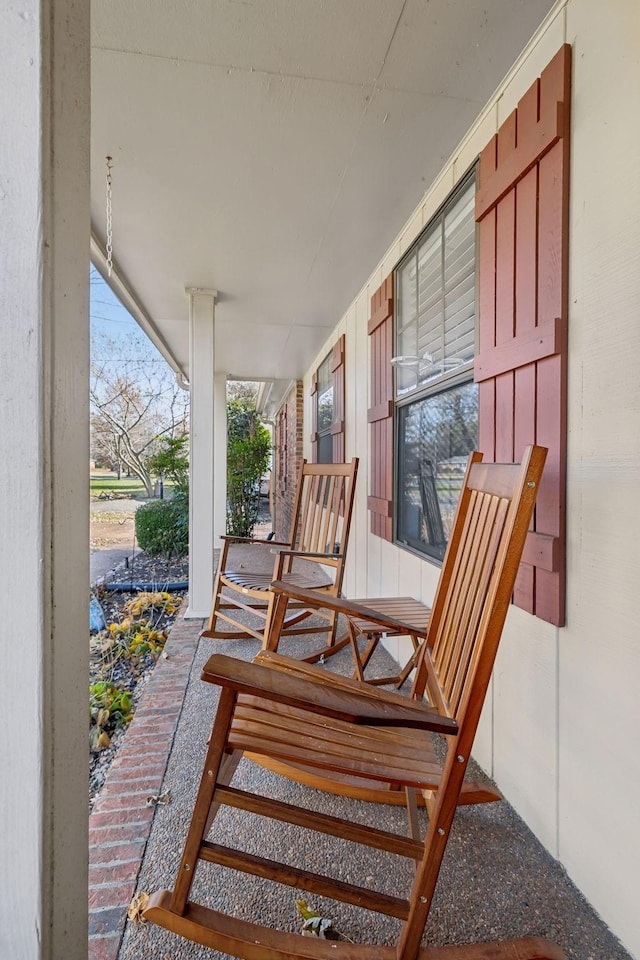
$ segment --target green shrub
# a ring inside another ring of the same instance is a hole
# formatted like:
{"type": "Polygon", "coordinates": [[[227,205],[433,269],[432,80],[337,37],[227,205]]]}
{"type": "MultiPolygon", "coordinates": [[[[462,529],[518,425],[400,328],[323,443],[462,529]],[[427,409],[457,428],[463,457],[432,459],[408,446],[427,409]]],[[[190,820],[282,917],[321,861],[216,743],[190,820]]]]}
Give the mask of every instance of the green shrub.
{"type": "Polygon", "coordinates": [[[137,539],[141,548],[151,556],[161,555],[168,558],[172,556],[180,558],[188,554],[188,498],[177,493],[172,500],[152,501],[140,507],[135,513],[135,527],[137,539]]]}
{"type": "Polygon", "coordinates": [[[179,437],[162,437],[160,450],[148,460],[147,465],[152,474],[164,480],[168,480],[173,484],[175,492],[188,496],[189,486],[189,457],[188,453],[189,435],[185,434],[179,437]]]}
{"type": "Polygon", "coordinates": [[[261,479],[268,466],[271,449],[270,435],[259,419],[254,401],[247,398],[230,399],[227,404],[227,533],[234,536],[251,537],[258,517],[261,479]]]}

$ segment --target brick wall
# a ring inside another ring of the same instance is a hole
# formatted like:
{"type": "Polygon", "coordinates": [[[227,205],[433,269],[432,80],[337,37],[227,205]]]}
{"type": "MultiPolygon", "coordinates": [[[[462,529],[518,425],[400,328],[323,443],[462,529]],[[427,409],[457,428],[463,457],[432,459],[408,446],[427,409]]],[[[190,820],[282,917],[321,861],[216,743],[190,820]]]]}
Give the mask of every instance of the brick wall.
{"type": "Polygon", "coordinates": [[[293,505],[299,471],[303,456],[303,388],[302,381],[297,381],[286,397],[276,417],[273,496],[273,527],[277,540],[287,540],[291,529],[293,505]]]}

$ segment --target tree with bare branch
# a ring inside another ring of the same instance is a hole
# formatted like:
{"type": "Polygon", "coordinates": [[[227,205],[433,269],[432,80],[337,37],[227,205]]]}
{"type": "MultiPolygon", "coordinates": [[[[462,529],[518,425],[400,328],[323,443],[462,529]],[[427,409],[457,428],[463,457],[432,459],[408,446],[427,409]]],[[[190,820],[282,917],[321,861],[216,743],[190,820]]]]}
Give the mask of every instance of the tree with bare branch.
{"type": "Polygon", "coordinates": [[[116,468],[120,464],[141,480],[149,497],[154,495],[152,459],[159,451],[161,439],[181,437],[188,432],[188,395],[178,384],[172,371],[164,361],[136,343],[125,344],[103,339],[92,350],[90,390],[92,455],[97,459],[105,459],[116,468]]]}

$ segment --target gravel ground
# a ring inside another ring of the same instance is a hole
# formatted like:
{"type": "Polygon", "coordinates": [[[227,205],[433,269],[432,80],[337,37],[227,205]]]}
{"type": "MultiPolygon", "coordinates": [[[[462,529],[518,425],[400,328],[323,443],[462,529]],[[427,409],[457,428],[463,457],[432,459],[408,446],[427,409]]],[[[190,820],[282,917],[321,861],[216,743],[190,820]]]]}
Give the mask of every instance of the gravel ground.
{"type": "MultiPolygon", "coordinates": [[[[559,942],[570,960],[633,960],[594,913],[558,863],[550,857],[506,802],[461,808],[454,824],[427,929],[430,944],[475,942],[537,934],[559,942]]],[[[203,639],[199,644],[163,788],[171,792],[171,803],[157,809],[138,882],[138,893],[173,887],[192,808],[219,689],[199,680],[201,668],[211,652],[223,652],[249,660],[256,654],[256,641],[219,641],[203,639]]],[[[410,868],[377,851],[324,837],[223,807],[213,825],[212,839],[299,866],[316,868],[350,882],[374,881],[378,889],[398,894],[410,879],[410,868]]],[[[222,868],[201,863],[193,890],[192,899],[247,919],[295,931],[301,930],[293,900],[302,896],[322,915],[332,918],[336,929],[354,941],[393,943],[397,937],[398,921],[222,868]]],[[[348,800],[304,787],[269,772],[244,759],[235,776],[234,785],[336,815],[374,823],[382,828],[405,833],[405,815],[402,809],[348,800]]],[[[117,960],[213,960],[224,955],[190,942],[150,924],[129,924],[117,960]]],[[[379,649],[371,666],[382,676],[390,670],[390,657],[379,649]]],[[[350,655],[345,651],[332,658],[330,669],[351,670],[350,655]]],[[[296,653],[304,641],[288,641],[287,653],[296,653]]]]}

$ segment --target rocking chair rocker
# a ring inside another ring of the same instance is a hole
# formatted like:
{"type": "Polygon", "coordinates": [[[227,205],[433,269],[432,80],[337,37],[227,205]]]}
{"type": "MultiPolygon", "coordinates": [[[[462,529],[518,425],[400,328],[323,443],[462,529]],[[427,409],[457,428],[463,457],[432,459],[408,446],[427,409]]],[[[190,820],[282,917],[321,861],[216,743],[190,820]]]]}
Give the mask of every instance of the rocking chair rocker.
{"type": "MultiPolygon", "coordinates": [[[[222,655],[210,656],[201,677],[222,687],[200,786],[174,889],[153,894],[143,917],[194,941],[247,960],[563,960],[559,947],[539,937],[468,946],[420,947],[521,556],[546,453],[543,448],[528,448],[522,465],[483,465],[476,454],[467,475],[433,608],[428,639],[421,647],[417,671],[430,675],[432,661],[444,656],[434,706],[334,675],[278,654],[264,653],[252,664],[222,655]],[[203,860],[307,890],[403,920],[396,947],[310,939],[233,917],[188,900],[198,862],[203,860]],[[361,778],[385,779],[406,788],[408,799],[416,791],[435,789],[437,797],[424,841],[413,819],[410,838],[230,787],[230,781],[244,751],[294,762],[300,759],[319,770],[339,771],[361,778]],[[211,842],[206,836],[221,804],[389,852],[416,861],[415,876],[407,898],[393,896],[211,842]],[[443,769],[428,748],[429,732],[442,733],[449,743],[443,769]]],[[[273,629],[278,630],[284,621],[287,585],[273,584],[278,607],[273,629]]],[[[360,607],[356,615],[376,613],[360,607]]]]}

